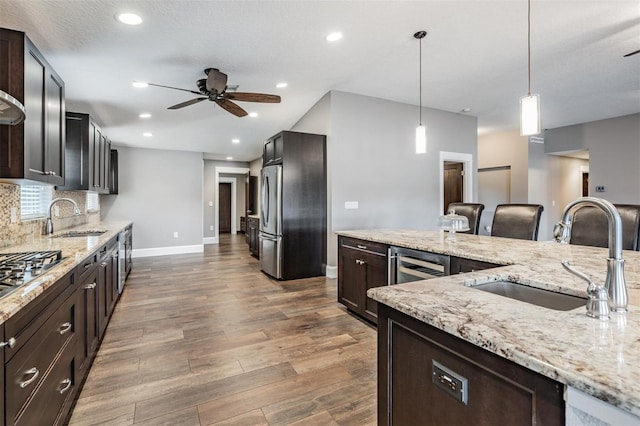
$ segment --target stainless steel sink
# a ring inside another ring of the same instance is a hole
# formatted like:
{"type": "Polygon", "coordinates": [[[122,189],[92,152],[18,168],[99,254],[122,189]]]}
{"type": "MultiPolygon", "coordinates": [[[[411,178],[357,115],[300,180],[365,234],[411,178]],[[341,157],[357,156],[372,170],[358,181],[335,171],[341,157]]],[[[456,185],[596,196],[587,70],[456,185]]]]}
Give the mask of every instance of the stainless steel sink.
{"type": "Polygon", "coordinates": [[[51,238],[65,238],[80,237],[99,236],[107,232],[103,230],[83,230],[81,231],[69,231],[61,233],[51,236],[51,238]]]}
{"type": "Polygon", "coordinates": [[[496,281],[473,286],[473,288],[509,298],[514,299],[546,308],[563,311],[568,311],[582,306],[586,306],[586,298],[579,297],[540,289],[524,285],[509,281],[496,281]]]}

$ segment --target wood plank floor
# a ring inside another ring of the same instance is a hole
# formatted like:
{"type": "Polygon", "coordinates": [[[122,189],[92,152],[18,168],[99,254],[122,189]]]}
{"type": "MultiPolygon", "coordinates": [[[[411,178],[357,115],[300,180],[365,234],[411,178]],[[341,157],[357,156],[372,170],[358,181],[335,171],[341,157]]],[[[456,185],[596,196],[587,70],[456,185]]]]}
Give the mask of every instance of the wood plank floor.
{"type": "Polygon", "coordinates": [[[70,421],[70,425],[299,425],[357,425],[376,424],[376,333],[374,328],[350,315],[336,300],[337,281],[322,277],[282,282],[270,279],[260,271],[258,261],[251,257],[243,235],[222,237],[220,245],[205,245],[205,252],[200,254],[134,259],[133,268],[70,421]]]}

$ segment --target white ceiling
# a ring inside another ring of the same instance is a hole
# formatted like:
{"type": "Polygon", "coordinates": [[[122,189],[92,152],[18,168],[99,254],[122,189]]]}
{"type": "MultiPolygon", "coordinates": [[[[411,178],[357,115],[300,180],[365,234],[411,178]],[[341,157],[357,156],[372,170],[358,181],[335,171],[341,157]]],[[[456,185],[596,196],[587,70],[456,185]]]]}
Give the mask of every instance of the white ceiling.
{"type": "MultiPolygon", "coordinates": [[[[457,113],[468,107],[478,119],[480,135],[518,127],[519,97],[527,93],[527,65],[526,44],[527,2],[523,0],[495,1],[291,1],[99,0],[90,1],[0,0],[0,26],[25,31],[66,82],[67,110],[92,113],[116,145],[206,152],[212,158],[248,161],[260,156],[262,140],[292,125],[328,91],[339,90],[418,105],[418,44],[412,33],[424,29],[429,33],[423,41],[423,105],[457,113]],[[259,118],[236,118],[211,102],[203,102],[177,111],[165,108],[193,97],[189,93],[153,87],[137,90],[130,85],[134,79],[196,90],[195,82],[207,67],[216,67],[229,75],[229,84],[239,84],[239,91],[281,94],[281,104],[238,103],[248,111],[259,112],[259,118]],[[144,21],[134,28],[117,22],[113,16],[122,11],[136,11],[144,21]],[[323,37],[335,29],[344,33],[344,39],[330,45],[323,37]],[[154,114],[148,121],[137,117],[142,111],[154,114]],[[276,82],[288,81],[288,89],[275,89],[276,82]],[[145,130],[153,133],[152,139],[141,136],[145,130]],[[242,141],[235,146],[230,142],[234,137],[242,141]]],[[[579,1],[532,0],[532,92],[540,94],[543,128],[551,128],[640,112],[640,54],[624,59],[623,55],[640,48],[640,0],[579,1]]]]}

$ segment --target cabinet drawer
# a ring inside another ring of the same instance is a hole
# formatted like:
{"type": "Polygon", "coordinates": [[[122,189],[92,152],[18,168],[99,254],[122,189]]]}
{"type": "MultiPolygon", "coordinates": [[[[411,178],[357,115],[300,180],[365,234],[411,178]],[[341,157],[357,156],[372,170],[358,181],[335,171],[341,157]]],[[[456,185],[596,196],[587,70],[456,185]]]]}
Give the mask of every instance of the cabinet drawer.
{"type": "Polygon", "coordinates": [[[387,255],[388,245],[380,243],[368,241],[361,240],[347,237],[341,237],[341,246],[347,248],[371,252],[377,254],[385,256],[387,255]]]}
{"type": "Polygon", "coordinates": [[[6,418],[10,420],[16,420],[20,414],[23,406],[29,398],[41,385],[54,361],[63,347],[75,345],[76,315],[76,303],[77,297],[72,296],[68,298],[52,316],[42,325],[5,366],[6,379],[6,418]]]}
{"type": "Polygon", "coordinates": [[[41,295],[22,309],[5,323],[5,331],[7,339],[11,338],[15,338],[16,342],[15,347],[5,347],[5,357],[6,361],[11,360],[62,304],[68,297],[75,293],[76,289],[74,273],[69,273],[58,281],[41,295]]]}
{"type": "Polygon", "coordinates": [[[60,424],[65,420],[68,409],[73,398],[77,390],[77,380],[74,373],[75,361],[73,345],[68,345],[61,356],[43,381],[42,385],[39,387],[33,397],[19,414],[16,425],[55,425],[60,424]]]}
{"type": "Polygon", "coordinates": [[[78,273],[80,282],[82,281],[91,273],[93,266],[97,265],[98,259],[98,255],[99,254],[95,253],[84,260],[77,268],[78,273]]]}

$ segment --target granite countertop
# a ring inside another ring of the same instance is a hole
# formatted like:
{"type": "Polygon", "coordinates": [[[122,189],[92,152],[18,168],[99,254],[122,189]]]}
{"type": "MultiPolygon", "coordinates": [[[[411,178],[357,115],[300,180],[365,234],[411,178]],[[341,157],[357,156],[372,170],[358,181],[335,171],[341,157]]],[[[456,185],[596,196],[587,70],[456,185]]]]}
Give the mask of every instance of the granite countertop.
{"type": "Polygon", "coordinates": [[[458,234],[455,242],[446,241],[446,234],[437,231],[397,230],[339,231],[338,235],[506,265],[502,267],[422,281],[370,289],[368,295],[379,302],[539,373],[598,398],[640,417],[640,252],[624,251],[625,273],[629,295],[629,312],[624,315],[612,314],[611,320],[603,321],[587,317],[583,307],[568,311],[556,311],[474,289],[473,285],[498,280],[507,279],[535,287],[586,297],[586,283],[570,274],[561,266],[560,261],[566,259],[597,282],[604,283],[608,249],[546,242],[535,242],[494,237],[458,234]]]}
{"type": "Polygon", "coordinates": [[[44,274],[17,288],[13,291],[0,299],[0,325],[54,284],[59,279],[72,270],[125,228],[133,222],[122,221],[120,222],[103,222],[79,226],[62,230],[58,232],[54,232],[53,236],[63,234],[69,231],[101,230],[106,232],[99,236],[87,236],[67,238],[63,237],[53,238],[42,235],[34,235],[32,239],[25,243],[2,248],[0,253],[10,253],[36,251],[61,250],[63,260],[44,274]]]}

